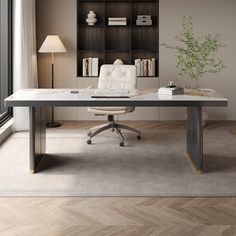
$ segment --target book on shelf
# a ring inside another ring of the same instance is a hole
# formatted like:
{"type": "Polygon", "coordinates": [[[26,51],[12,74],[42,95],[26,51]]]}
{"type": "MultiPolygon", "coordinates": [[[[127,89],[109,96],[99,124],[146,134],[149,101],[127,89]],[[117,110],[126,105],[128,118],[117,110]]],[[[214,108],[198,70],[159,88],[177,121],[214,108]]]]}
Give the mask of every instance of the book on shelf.
{"type": "Polygon", "coordinates": [[[140,76],[141,74],[141,59],[135,59],[135,63],[137,76],[140,76]]]}
{"type": "Polygon", "coordinates": [[[88,58],[89,62],[88,63],[88,76],[92,76],[92,58],[88,58]]]}
{"type": "Polygon", "coordinates": [[[87,72],[88,66],[88,58],[84,58],[82,61],[82,74],[83,76],[87,76],[88,74],[88,70],[87,72]]]}
{"type": "Polygon", "coordinates": [[[92,58],[92,76],[98,76],[98,65],[99,67],[98,62],[98,58],[92,58]]]}
{"type": "Polygon", "coordinates": [[[108,21],[125,21],[128,19],[124,17],[110,17],[109,16],[108,21]]]}
{"type": "Polygon", "coordinates": [[[91,58],[84,58],[82,61],[82,75],[85,76],[98,76],[98,67],[99,58],[95,58],[89,57],[91,58]]]}
{"type": "Polygon", "coordinates": [[[152,75],[153,71],[152,66],[152,61],[148,61],[148,75],[152,75]]]}
{"type": "Polygon", "coordinates": [[[116,17],[112,18],[114,17],[109,17],[108,20],[108,25],[127,25],[127,18],[122,17],[120,18],[116,17]]]}
{"type": "Polygon", "coordinates": [[[143,76],[148,76],[148,60],[144,59],[143,62],[143,76]]]}
{"type": "Polygon", "coordinates": [[[140,75],[137,76],[143,76],[144,74],[144,61],[142,59],[140,62],[141,71],[140,69],[140,75]]]}
{"type": "Polygon", "coordinates": [[[136,72],[137,70],[137,76],[147,77],[151,76],[155,76],[156,74],[156,59],[154,58],[150,58],[152,59],[135,59],[135,65],[137,69],[136,72]]]}

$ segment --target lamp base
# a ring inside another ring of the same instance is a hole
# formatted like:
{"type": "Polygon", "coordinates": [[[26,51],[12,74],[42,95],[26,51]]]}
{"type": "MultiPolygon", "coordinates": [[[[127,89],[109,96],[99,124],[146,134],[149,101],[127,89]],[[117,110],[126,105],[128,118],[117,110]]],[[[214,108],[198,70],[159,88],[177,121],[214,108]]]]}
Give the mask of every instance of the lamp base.
{"type": "Polygon", "coordinates": [[[62,125],[58,122],[47,122],[46,125],[47,128],[56,128],[61,126],[62,125]]]}

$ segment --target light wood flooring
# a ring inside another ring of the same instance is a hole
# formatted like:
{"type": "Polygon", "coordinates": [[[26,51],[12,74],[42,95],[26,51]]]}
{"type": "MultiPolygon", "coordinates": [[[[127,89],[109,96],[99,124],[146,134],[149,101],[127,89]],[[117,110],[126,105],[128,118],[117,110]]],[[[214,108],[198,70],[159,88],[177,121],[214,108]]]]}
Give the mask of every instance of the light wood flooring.
{"type": "MultiPolygon", "coordinates": [[[[104,236],[108,235],[119,236],[125,235],[130,236],[160,235],[189,236],[202,235],[200,236],[236,235],[236,198],[223,198],[219,197],[213,198],[173,198],[147,197],[125,198],[123,197],[111,198],[49,198],[38,197],[40,198],[0,198],[0,235],[8,235],[12,236],[19,235],[25,236],[29,235],[38,236],[53,236],[76,235],[81,236],[86,235],[104,236]]],[[[177,128],[184,129],[184,122],[148,122],[142,123],[140,122],[133,125],[138,128],[141,125],[146,128],[177,128]]],[[[230,129],[234,134],[236,129],[236,122],[211,122],[206,129],[230,129]]],[[[67,123],[61,129],[72,129],[80,123],[67,123]]],[[[89,122],[82,122],[80,127],[88,127],[94,124],[89,122]]]]}
{"type": "Polygon", "coordinates": [[[130,236],[161,235],[165,236],[170,235],[182,236],[183,235],[189,236],[199,235],[204,236],[227,235],[236,235],[236,198],[148,198],[143,198],[4,198],[0,199],[0,235],[20,235],[24,236],[29,235],[38,236],[51,235],[55,236],[66,235],[89,235],[104,236],[108,235],[119,236],[126,235],[130,236]]]}

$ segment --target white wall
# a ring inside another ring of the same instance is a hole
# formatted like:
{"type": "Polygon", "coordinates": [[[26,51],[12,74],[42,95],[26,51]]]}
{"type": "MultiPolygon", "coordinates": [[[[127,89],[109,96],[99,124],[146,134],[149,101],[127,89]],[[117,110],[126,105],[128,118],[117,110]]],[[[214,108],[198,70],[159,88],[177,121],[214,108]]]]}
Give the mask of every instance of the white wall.
{"type": "MultiPolygon", "coordinates": [[[[236,0],[160,0],[160,42],[176,43],[173,39],[176,34],[181,30],[182,15],[193,15],[196,32],[202,35],[206,33],[218,33],[222,34],[223,41],[227,46],[220,51],[221,56],[225,62],[226,68],[222,73],[218,74],[210,75],[200,81],[200,87],[213,88],[229,98],[229,108],[210,108],[210,119],[221,119],[236,120],[236,108],[234,104],[236,84],[234,80],[236,64],[236,27],[234,26],[236,21],[236,0]]],[[[62,54],[56,56],[56,87],[61,88],[65,87],[68,88],[85,87],[88,85],[96,85],[96,80],[76,79],[76,26],[77,18],[76,9],[76,0],[37,0],[37,23],[38,49],[47,34],[57,34],[60,36],[68,50],[68,53],[62,54]]],[[[130,116],[124,117],[128,119],[159,119],[166,120],[185,119],[185,109],[181,108],[171,109],[173,108],[162,108],[160,109],[137,109],[138,111],[130,116]]],[[[160,48],[160,76],[159,80],[161,85],[166,84],[169,80],[173,80],[180,84],[185,85],[185,81],[178,81],[175,68],[175,61],[174,52],[168,49],[160,48]]],[[[60,120],[94,119],[84,109],[68,108],[57,109],[56,116],[60,120]]],[[[39,78],[41,87],[50,87],[50,59],[48,55],[41,54],[38,61],[39,69],[39,78]]],[[[140,80],[140,86],[151,87],[149,86],[157,87],[159,81],[153,81],[148,84],[144,81],[140,80]]]]}

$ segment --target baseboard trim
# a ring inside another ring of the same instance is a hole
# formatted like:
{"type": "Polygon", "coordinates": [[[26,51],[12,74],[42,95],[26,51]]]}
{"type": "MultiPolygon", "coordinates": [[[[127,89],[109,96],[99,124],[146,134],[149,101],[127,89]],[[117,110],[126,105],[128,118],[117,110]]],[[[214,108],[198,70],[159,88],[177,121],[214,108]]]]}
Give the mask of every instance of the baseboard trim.
{"type": "Polygon", "coordinates": [[[7,122],[1,127],[0,128],[0,144],[2,144],[12,133],[12,131],[13,119],[11,119],[7,122]]]}

